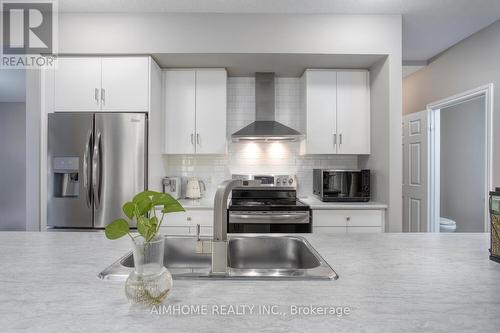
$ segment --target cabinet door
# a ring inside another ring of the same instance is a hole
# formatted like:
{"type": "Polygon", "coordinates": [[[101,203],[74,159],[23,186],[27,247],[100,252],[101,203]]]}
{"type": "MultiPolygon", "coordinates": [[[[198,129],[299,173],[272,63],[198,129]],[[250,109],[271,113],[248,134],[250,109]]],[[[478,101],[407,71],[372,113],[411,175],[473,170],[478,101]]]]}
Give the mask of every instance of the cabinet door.
{"type": "Polygon", "coordinates": [[[336,153],[335,137],[336,133],[336,92],[337,80],[335,71],[321,70],[310,70],[305,73],[306,99],[307,128],[306,151],[307,154],[332,154],[336,153]]]}
{"type": "Polygon", "coordinates": [[[337,74],[337,126],[338,138],[337,153],[342,154],[370,154],[370,104],[369,73],[366,71],[339,71],[337,74]]]}
{"type": "Polygon", "coordinates": [[[222,69],[215,70],[196,70],[196,154],[226,154],[226,109],[227,97],[226,93],[227,79],[226,71],[222,69]]]}
{"type": "Polygon", "coordinates": [[[69,57],[67,58],[59,58],[57,61],[57,67],[54,74],[54,111],[62,111],[66,112],[71,111],[84,111],[91,112],[100,110],[101,65],[101,59],[97,57],[69,57]]]}
{"type": "Polygon", "coordinates": [[[164,121],[164,152],[167,154],[195,154],[195,148],[195,70],[170,70],[164,72],[164,96],[165,100],[164,121]]]}
{"type": "Polygon", "coordinates": [[[102,88],[101,93],[102,111],[128,112],[127,111],[147,112],[149,109],[149,61],[148,57],[104,57],[102,60],[102,88]]]}

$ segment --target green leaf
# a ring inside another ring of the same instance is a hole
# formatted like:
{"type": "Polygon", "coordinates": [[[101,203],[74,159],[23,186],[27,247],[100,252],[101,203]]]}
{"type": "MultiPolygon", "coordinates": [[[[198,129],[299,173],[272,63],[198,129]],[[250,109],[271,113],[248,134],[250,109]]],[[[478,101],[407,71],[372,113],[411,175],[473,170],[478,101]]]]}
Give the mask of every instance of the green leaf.
{"type": "Polygon", "coordinates": [[[152,198],[152,202],[154,206],[164,205],[165,204],[169,202],[171,201],[169,200],[174,200],[170,195],[163,193],[159,193],[161,194],[154,195],[152,198]]]}
{"type": "Polygon", "coordinates": [[[105,227],[105,234],[107,238],[112,240],[117,239],[125,235],[129,232],[129,225],[127,221],[123,219],[117,219],[105,227]]]}
{"type": "Polygon", "coordinates": [[[122,209],[124,213],[128,218],[132,220],[134,216],[136,205],[132,202],[127,202],[123,205],[122,209]]]}
{"type": "Polygon", "coordinates": [[[173,203],[163,205],[162,213],[166,213],[181,212],[185,211],[185,210],[179,202],[176,201],[173,203]]]}
{"type": "Polygon", "coordinates": [[[133,203],[137,204],[147,198],[151,200],[152,197],[156,195],[161,194],[160,192],[150,191],[151,190],[146,190],[135,195],[132,201],[133,201],[133,203]]]}
{"type": "Polygon", "coordinates": [[[140,216],[145,216],[153,206],[152,200],[148,197],[145,197],[140,201],[136,203],[139,215],[140,216]]]}

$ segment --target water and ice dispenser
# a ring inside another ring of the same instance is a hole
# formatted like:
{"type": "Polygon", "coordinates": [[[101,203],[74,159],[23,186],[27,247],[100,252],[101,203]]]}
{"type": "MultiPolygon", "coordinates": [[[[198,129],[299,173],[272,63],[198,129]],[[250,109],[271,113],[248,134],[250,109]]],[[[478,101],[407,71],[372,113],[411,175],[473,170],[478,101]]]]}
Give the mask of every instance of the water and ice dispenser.
{"type": "Polygon", "coordinates": [[[78,197],[79,193],[79,157],[57,157],[53,159],[54,186],[54,197],[78,197]]]}

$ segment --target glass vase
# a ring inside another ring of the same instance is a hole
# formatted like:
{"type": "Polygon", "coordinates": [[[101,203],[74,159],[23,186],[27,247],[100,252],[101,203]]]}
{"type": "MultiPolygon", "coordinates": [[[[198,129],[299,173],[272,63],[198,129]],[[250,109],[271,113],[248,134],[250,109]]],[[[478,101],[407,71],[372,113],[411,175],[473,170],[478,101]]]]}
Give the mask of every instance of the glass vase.
{"type": "Polygon", "coordinates": [[[128,299],[133,303],[149,306],[161,304],[167,298],[171,291],[173,286],[173,282],[171,274],[163,265],[164,251],[164,240],[163,236],[159,235],[148,242],[141,236],[134,237],[133,246],[134,272],[131,272],[125,283],[125,292],[128,299]]]}

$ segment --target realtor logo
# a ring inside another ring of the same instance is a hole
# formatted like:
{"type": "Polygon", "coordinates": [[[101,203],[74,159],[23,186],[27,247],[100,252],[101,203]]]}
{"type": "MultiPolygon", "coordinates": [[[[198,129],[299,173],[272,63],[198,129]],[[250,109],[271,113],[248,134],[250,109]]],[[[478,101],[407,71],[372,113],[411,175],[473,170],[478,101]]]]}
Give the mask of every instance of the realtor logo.
{"type": "Polygon", "coordinates": [[[36,68],[48,66],[52,66],[55,52],[57,13],[55,10],[57,3],[52,0],[35,0],[19,1],[11,0],[1,2],[2,18],[2,56],[1,67],[8,68],[36,68]]]}

